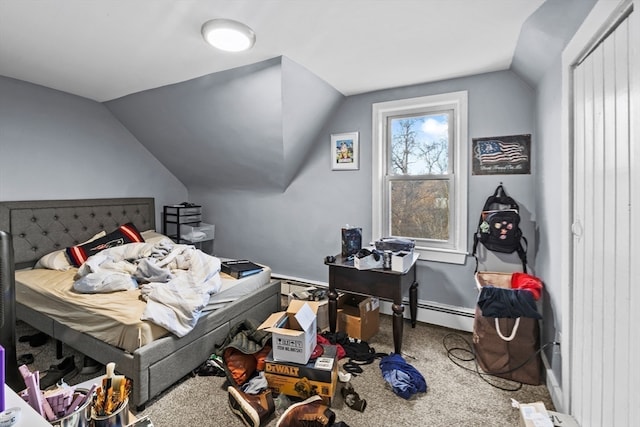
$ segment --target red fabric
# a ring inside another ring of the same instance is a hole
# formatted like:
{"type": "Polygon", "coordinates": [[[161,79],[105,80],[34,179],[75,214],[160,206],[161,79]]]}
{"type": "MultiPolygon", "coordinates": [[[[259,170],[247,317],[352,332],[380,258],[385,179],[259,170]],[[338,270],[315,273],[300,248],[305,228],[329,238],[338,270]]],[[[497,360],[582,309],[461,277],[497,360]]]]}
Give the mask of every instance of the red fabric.
{"type": "MultiPolygon", "coordinates": [[[[337,348],[337,355],[338,359],[341,359],[346,356],[346,352],[343,347],[339,344],[335,344],[337,348]]],[[[328,339],[323,336],[319,334],[317,336],[317,342],[318,344],[327,345],[333,345],[328,339]]]]}
{"type": "Polygon", "coordinates": [[[527,290],[533,293],[533,296],[535,300],[539,299],[541,295],[543,285],[540,279],[534,276],[524,273],[516,272],[512,274],[511,281],[511,287],[514,289],[520,289],[527,290]]]}
{"type": "Polygon", "coordinates": [[[253,354],[245,354],[232,347],[229,347],[225,349],[223,357],[226,365],[237,385],[242,385],[252,376],[256,369],[257,361],[253,354]]]}

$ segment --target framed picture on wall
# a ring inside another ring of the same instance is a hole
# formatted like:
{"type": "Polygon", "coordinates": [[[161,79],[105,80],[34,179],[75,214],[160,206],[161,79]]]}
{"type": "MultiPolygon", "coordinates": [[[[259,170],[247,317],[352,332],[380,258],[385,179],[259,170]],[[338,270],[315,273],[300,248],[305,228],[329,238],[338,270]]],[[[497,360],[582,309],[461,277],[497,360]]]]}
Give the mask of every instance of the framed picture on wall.
{"type": "Polygon", "coordinates": [[[494,137],[476,138],[472,138],[472,171],[473,175],[526,174],[530,174],[531,164],[531,134],[523,134],[521,135],[514,135],[494,137]]]}
{"type": "Polygon", "coordinates": [[[331,152],[332,170],[359,170],[359,136],[358,132],[347,132],[349,133],[333,134],[331,136],[331,152]]]}

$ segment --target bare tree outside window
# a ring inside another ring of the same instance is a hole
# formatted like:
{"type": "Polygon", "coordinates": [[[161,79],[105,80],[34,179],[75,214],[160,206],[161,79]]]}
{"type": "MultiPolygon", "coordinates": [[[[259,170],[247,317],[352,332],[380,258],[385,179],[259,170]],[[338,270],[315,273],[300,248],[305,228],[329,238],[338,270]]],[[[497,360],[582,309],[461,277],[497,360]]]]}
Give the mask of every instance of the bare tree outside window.
{"type": "Polygon", "coordinates": [[[415,250],[422,260],[460,264],[465,264],[467,256],[467,224],[468,130],[467,126],[468,108],[466,91],[454,92],[378,102],[372,105],[372,237],[376,239],[384,237],[400,237],[412,239],[416,242],[415,250]]]}
{"type": "Polygon", "coordinates": [[[394,117],[389,119],[390,159],[389,177],[390,185],[390,207],[391,234],[395,236],[446,241],[450,238],[449,222],[450,218],[449,205],[449,113],[442,113],[408,117],[394,117]]]}

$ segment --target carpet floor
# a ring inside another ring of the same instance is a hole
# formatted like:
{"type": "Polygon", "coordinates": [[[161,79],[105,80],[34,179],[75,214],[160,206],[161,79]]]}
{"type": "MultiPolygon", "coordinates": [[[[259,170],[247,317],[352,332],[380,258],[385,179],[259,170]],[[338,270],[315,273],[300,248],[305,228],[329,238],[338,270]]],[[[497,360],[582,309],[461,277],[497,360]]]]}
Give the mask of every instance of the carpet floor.
{"type": "MultiPolygon", "coordinates": [[[[351,383],[356,392],[367,401],[366,409],[361,413],[345,405],[338,389],[331,408],[336,414],[336,421],[343,421],[350,427],[431,425],[472,427],[477,426],[507,427],[518,426],[519,412],[511,406],[511,398],[523,403],[542,401],[549,410],[554,408],[546,386],[523,385],[519,390],[509,391],[517,384],[501,379],[479,375],[473,361],[461,362],[463,368],[452,361],[447,350],[453,347],[466,347],[471,341],[471,334],[422,323],[413,328],[405,321],[403,341],[403,357],[425,377],[428,392],[418,394],[407,400],[397,396],[383,378],[379,366],[379,360],[363,367],[363,372],[351,378],[351,383]]],[[[149,402],[136,416],[149,415],[156,427],[182,426],[241,426],[245,424],[229,409],[226,379],[213,376],[188,376],[162,394],[149,402]]],[[[27,353],[34,355],[34,362],[28,365],[31,371],[44,371],[52,364],[58,364],[63,359],[57,359],[54,340],[50,340],[44,345],[35,348],[24,342],[18,342],[18,357],[27,353]]],[[[393,348],[391,316],[380,315],[380,331],[369,342],[376,352],[389,353],[393,348]]],[[[96,373],[75,375],[64,380],[73,385],[104,374],[104,367],[96,373]]],[[[74,354],[78,367],[82,369],[83,355],[68,346],[64,346],[63,358],[74,354]]],[[[18,322],[18,337],[37,332],[22,322],[18,322]]],[[[277,424],[278,412],[264,426],[272,427],[277,424]]]]}

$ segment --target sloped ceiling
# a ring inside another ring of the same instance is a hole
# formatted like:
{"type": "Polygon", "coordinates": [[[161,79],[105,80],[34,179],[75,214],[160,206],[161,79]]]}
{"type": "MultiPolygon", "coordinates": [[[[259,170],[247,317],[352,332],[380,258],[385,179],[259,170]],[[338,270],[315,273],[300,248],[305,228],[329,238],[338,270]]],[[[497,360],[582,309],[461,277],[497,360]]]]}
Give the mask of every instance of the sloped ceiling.
{"type": "Polygon", "coordinates": [[[292,59],[346,95],[508,69],[523,23],[545,0],[171,0],[0,0],[0,74],[103,102],[131,94],[282,56],[292,59]],[[235,19],[249,25],[257,34],[257,44],[248,52],[236,55],[218,51],[205,43],[200,33],[201,24],[213,18],[235,19]]]}
{"type": "Polygon", "coordinates": [[[112,112],[137,138],[151,152],[188,187],[239,189],[249,188],[255,191],[284,191],[300,168],[302,160],[312,146],[318,131],[344,96],[302,67],[286,58],[279,57],[273,59],[138,93],[104,103],[112,112]]]}
{"type": "Polygon", "coordinates": [[[558,59],[561,53],[575,32],[598,0],[547,0],[524,22],[513,58],[511,69],[518,74],[534,88],[554,61],[558,59]]]}
{"type": "Polygon", "coordinates": [[[16,78],[103,102],[134,136],[189,188],[198,187],[284,191],[298,173],[319,132],[344,96],[378,90],[511,68],[534,87],[597,0],[493,0],[485,1],[401,0],[385,1],[355,0],[261,1],[245,0],[111,0],[48,2],[33,0],[1,0],[0,5],[0,75],[16,78]],[[204,43],[199,33],[200,24],[214,17],[234,18],[248,23],[258,32],[258,42],[251,52],[236,56],[219,53],[204,43]]]}

